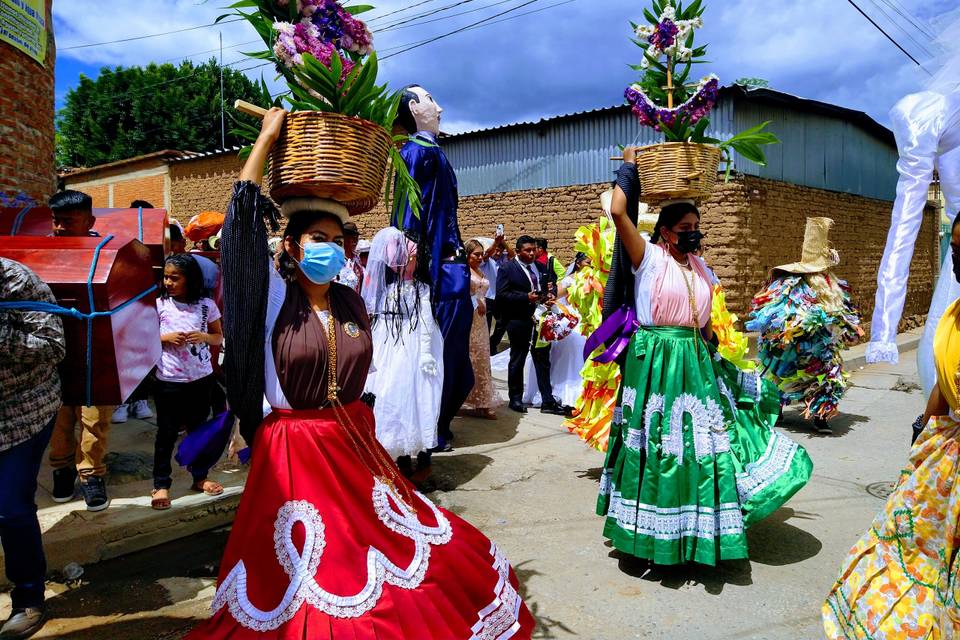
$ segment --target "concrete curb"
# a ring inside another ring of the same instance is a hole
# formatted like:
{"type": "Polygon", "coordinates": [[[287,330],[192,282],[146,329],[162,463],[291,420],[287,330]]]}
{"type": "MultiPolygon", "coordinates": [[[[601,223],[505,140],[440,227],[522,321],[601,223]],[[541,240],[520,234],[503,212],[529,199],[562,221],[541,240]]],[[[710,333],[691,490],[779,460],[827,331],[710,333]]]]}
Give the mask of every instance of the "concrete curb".
{"type": "MultiPolygon", "coordinates": [[[[48,572],[57,573],[70,562],[86,565],[129,554],[230,524],[233,520],[242,494],[242,486],[226,487],[220,496],[189,495],[174,500],[172,509],[158,512],[150,508],[150,497],[124,498],[113,499],[109,508],[101,513],[89,513],[83,509],[83,501],[79,500],[57,509],[57,521],[51,522],[51,509],[45,509],[40,513],[48,572]]],[[[4,573],[0,572],[0,586],[9,586],[4,573]]],[[[4,559],[0,555],[0,570],[4,568],[4,559]]]]}

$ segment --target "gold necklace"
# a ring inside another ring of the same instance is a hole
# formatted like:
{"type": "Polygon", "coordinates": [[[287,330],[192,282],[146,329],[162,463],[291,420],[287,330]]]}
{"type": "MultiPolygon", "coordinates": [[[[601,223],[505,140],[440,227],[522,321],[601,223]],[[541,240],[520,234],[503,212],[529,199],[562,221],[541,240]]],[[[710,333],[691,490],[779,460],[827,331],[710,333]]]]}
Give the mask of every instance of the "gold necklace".
{"type": "Polygon", "coordinates": [[[373,477],[387,485],[394,497],[406,507],[410,512],[414,512],[413,506],[413,494],[402,480],[394,464],[385,455],[375,439],[374,429],[368,423],[359,429],[344,409],[339,399],[340,388],[338,384],[337,372],[338,358],[337,354],[336,323],[332,312],[328,312],[327,332],[328,348],[328,391],[327,398],[338,422],[347,435],[359,459],[373,477]],[[372,456],[373,464],[369,464],[364,453],[365,451],[372,456]],[[369,435],[373,435],[374,442],[370,442],[369,435]]]}
{"type": "Polygon", "coordinates": [[[684,282],[687,288],[688,294],[688,300],[690,307],[697,352],[699,358],[700,338],[701,340],[699,325],[699,317],[694,289],[694,278],[696,277],[692,269],[688,271],[682,270],[684,282]],[[691,274],[688,280],[687,273],[691,274]]]}

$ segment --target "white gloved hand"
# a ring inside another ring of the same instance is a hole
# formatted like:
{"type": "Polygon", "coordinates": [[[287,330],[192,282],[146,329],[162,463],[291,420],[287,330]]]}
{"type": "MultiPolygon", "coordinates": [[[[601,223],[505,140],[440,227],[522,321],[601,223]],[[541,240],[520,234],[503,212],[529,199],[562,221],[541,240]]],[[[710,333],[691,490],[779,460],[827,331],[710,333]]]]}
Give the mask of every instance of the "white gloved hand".
{"type": "Polygon", "coordinates": [[[436,359],[429,353],[421,353],[420,366],[422,372],[429,376],[434,377],[438,375],[438,368],[436,359]]]}

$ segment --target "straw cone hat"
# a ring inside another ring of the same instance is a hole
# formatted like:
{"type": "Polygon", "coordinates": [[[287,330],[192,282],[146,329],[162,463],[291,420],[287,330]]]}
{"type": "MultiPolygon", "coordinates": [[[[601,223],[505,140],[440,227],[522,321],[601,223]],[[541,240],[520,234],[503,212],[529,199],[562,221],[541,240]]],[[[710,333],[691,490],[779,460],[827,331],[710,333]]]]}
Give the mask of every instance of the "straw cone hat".
{"type": "Polygon", "coordinates": [[[807,217],[801,261],[775,267],[773,270],[795,274],[812,274],[829,270],[837,266],[840,262],[838,253],[830,247],[829,238],[829,232],[834,223],[832,219],[824,217],[807,217]]]}
{"type": "MultiPolygon", "coordinates": [[[[638,231],[649,234],[653,233],[658,217],[659,216],[649,213],[649,208],[647,204],[641,202],[639,205],[639,212],[637,224],[638,231]]],[[[605,213],[611,217],[612,201],[614,190],[612,188],[603,192],[600,197],[601,205],[605,213]]]]}

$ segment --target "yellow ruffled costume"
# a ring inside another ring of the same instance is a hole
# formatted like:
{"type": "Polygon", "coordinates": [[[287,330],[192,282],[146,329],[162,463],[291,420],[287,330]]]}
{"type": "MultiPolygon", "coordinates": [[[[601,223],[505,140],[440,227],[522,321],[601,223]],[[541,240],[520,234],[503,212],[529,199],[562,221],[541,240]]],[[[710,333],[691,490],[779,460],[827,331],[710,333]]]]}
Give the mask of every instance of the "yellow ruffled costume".
{"type": "Polygon", "coordinates": [[[946,640],[960,637],[960,559],[957,554],[960,541],[960,424],[954,417],[960,412],[960,393],[957,376],[960,371],[960,301],[956,301],[943,316],[938,327],[934,346],[939,388],[953,415],[932,417],[911,451],[909,465],[902,473],[897,487],[869,530],[848,554],[839,578],[822,609],[825,633],[830,640],[895,640],[905,639],[946,640]]]}
{"type": "Polygon", "coordinates": [[[747,336],[736,328],[736,324],[739,320],[735,314],[730,313],[726,305],[725,292],[721,284],[717,280],[713,287],[713,293],[711,315],[711,322],[714,333],[718,339],[718,351],[722,357],[742,370],[751,371],[755,369],[756,365],[755,361],[748,358],[749,347],[747,336]]]}
{"type": "MultiPolygon", "coordinates": [[[[580,227],[576,235],[576,250],[585,253],[590,259],[593,266],[580,270],[575,276],[575,281],[568,292],[568,300],[578,311],[582,319],[577,330],[588,337],[601,325],[603,296],[611,265],[615,235],[615,230],[608,218],[602,217],[598,224],[580,227]]],[[[607,450],[610,428],[616,403],[616,397],[620,382],[619,368],[615,363],[599,364],[588,358],[581,372],[584,383],[583,391],[576,404],[574,417],[565,422],[565,426],[592,447],[602,452],[607,450]]]]}

